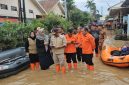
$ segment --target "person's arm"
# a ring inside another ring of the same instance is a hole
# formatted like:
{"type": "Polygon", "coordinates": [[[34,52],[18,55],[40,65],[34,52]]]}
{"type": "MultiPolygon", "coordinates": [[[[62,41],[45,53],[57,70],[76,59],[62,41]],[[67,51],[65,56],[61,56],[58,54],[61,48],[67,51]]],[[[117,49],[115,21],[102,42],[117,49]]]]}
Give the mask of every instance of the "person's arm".
{"type": "Polygon", "coordinates": [[[106,37],[106,33],[104,29],[104,40],[106,37]]]}
{"type": "Polygon", "coordinates": [[[63,46],[64,48],[67,44],[67,41],[65,37],[63,37],[63,46]]]}
{"type": "Polygon", "coordinates": [[[90,42],[92,46],[93,51],[95,48],[95,38],[92,36],[90,36],[90,42]]]}
{"type": "Polygon", "coordinates": [[[50,42],[50,47],[53,48],[55,47],[53,43],[53,37],[51,35],[50,42]]]}
{"type": "Polygon", "coordinates": [[[49,36],[47,35],[45,35],[44,45],[48,45],[49,41],[49,36]]]}

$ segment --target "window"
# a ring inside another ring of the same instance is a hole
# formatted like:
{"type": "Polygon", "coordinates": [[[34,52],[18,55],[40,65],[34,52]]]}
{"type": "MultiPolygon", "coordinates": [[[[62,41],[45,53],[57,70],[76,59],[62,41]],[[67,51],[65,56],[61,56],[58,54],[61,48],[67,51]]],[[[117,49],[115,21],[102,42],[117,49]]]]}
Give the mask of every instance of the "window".
{"type": "Polygon", "coordinates": [[[11,10],[13,11],[17,11],[17,7],[13,6],[11,6],[11,10]]]}
{"type": "Polygon", "coordinates": [[[8,6],[4,4],[0,4],[0,8],[3,9],[8,10],[8,6]]]}
{"type": "Polygon", "coordinates": [[[33,13],[33,10],[29,10],[29,13],[33,13]]]}

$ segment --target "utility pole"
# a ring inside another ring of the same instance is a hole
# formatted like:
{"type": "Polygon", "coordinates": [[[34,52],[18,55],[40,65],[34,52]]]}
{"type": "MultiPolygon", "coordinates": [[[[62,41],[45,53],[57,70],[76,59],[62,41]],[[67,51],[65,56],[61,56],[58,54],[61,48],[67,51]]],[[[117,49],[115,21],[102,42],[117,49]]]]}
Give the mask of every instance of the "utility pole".
{"type": "Polygon", "coordinates": [[[26,23],[26,11],[25,4],[25,0],[23,0],[23,9],[24,21],[25,25],[26,23]]]}
{"type": "Polygon", "coordinates": [[[21,5],[21,0],[18,0],[18,4],[19,12],[19,21],[22,22],[23,22],[22,10],[20,9],[22,8],[21,5]]]}
{"type": "Polygon", "coordinates": [[[67,9],[67,0],[64,0],[65,8],[65,18],[67,19],[68,18],[67,9]]]}

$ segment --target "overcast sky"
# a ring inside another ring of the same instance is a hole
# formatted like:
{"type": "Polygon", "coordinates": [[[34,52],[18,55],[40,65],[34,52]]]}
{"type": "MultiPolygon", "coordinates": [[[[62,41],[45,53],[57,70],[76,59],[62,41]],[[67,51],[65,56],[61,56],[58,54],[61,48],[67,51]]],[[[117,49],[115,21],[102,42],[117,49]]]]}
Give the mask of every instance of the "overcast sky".
{"type": "MultiPolygon", "coordinates": [[[[97,8],[100,12],[101,14],[101,11],[103,15],[107,15],[108,13],[107,8],[108,10],[109,6],[111,6],[115,4],[120,2],[121,1],[123,0],[95,0],[95,1],[97,8]]],[[[87,0],[75,0],[75,5],[79,8],[84,11],[88,11],[89,10],[85,7],[86,3],[87,0]]]]}

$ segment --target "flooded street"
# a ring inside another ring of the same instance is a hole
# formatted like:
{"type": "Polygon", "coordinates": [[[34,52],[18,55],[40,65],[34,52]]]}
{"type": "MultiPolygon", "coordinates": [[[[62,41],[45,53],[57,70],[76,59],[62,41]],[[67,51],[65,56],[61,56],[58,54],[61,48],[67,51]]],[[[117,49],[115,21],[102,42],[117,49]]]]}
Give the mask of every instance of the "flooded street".
{"type": "Polygon", "coordinates": [[[51,67],[51,69],[47,71],[38,71],[32,72],[31,70],[27,70],[22,72],[17,75],[8,78],[2,79],[0,81],[0,85],[88,85],[86,84],[91,85],[129,85],[129,70],[128,68],[124,69],[108,66],[103,64],[100,60],[101,59],[95,58],[95,71],[93,72],[88,72],[90,71],[86,70],[85,65],[80,63],[78,71],[73,71],[75,70],[69,71],[68,71],[66,75],[62,75],[61,73],[57,74],[55,72],[54,67],[51,67]]]}
{"type": "MultiPolygon", "coordinates": [[[[1,79],[0,81],[0,85],[129,85],[129,68],[118,68],[110,66],[108,66],[102,63],[102,61],[98,58],[94,57],[95,69],[95,71],[91,71],[91,72],[87,70],[85,65],[83,63],[79,63],[78,69],[76,72],[75,70],[67,71],[66,75],[62,75],[61,73],[57,74],[55,71],[54,66],[52,66],[49,70],[45,71],[40,71],[42,70],[37,71],[33,71],[29,70],[29,69],[18,74],[10,77],[9,78],[1,79]]],[[[115,41],[112,39],[114,41],[110,42],[109,43],[110,39],[111,41],[110,36],[108,36],[107,41],[104,42],[115,46],[120,46],[124,43],[125,43],[124,41],[122,42],[115,41]]]]}

